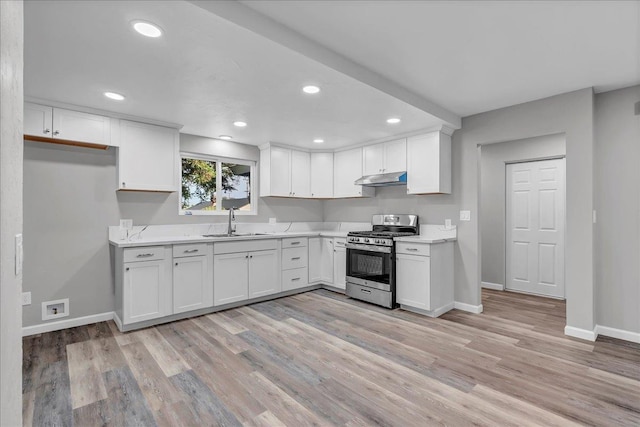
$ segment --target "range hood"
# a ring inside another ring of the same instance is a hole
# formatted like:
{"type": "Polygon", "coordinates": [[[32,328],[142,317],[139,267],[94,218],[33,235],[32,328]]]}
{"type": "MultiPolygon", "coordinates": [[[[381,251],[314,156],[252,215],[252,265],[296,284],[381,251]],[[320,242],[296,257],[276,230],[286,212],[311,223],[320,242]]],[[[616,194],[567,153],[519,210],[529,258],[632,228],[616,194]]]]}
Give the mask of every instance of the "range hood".
{"type": "Polygon", "coordinates": [[[354,182],[355,185],[359,185],[373,187],[377,187],[399,185],[406,185],[407,181],[407,173],[403,171],[404,172],[398,172],[386,173],[364,176],[360,178],[354,182]]]}

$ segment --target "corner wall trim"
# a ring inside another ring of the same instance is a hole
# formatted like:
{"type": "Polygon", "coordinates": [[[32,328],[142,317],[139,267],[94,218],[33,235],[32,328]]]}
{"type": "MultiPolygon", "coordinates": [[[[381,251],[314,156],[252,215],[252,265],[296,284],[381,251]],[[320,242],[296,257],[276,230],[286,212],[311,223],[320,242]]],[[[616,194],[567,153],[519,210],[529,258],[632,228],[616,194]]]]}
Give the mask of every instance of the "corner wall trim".
{"type": "Polygon", "coordinates": [[[506,290],[504,285],[490,282],[481,282],[481,287],[484,288],[502,291],[506,290]]]}
{"type": "Polygon", "coordinates": [[[482,304],[478,305],[473,305],[456,301],[453,308],[468,312],[474,313],[475,314],[479,314],[483,312],[483,306],[482,304]]]}
{"type": "Polygon", "coordinates": [[[565,326],[564,333],[565,335],[585,340],[592,341],[592,342],[596,340],[597,336],[596,330],[587,330],[569,326],[565,326]]]}
{"type": "Polygon", "coordinates": [[[609,337],[628,341],[636,343],[640,343],[640,333],[599,325],[596,325],[595,332],[596,336],[601,335],[609,337]]]}
{"type": "Polygon", "coordinates": [[[60,330],[80,326],[91,324],[104,321],[113,320],[114,316],[114,312],[107,312],[103,313],[81,317],[46,323],[25,327],[22,328],[22,336],[24,337],[32,335],[60,330]]]}

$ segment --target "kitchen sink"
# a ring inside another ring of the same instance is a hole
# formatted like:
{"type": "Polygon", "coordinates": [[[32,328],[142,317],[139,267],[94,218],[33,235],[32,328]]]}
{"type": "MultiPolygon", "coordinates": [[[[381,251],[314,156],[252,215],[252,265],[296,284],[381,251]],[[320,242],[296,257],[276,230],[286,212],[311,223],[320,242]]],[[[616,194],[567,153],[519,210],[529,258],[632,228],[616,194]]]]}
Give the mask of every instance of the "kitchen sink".
{"type": "Polygon", "coordinates": [[[267,233],[233,233],[231,234],[223,233],[221,234],[206,234],[202,236],[205,237],[212,237],[223,238],[230,237],[228,238],[235,237],[239,237],[256,236],[267,235],[267,233]]]}

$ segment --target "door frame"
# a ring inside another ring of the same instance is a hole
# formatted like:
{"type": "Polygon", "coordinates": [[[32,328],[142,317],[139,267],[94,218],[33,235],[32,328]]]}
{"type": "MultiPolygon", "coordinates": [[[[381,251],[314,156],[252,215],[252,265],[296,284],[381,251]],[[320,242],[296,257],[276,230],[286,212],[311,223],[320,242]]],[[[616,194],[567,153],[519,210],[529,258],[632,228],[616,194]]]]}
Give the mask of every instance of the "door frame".
{"type": "Polygon", "coordinates": [[[537,296],[560,300],[566,300],[566,249],[567,229],[566,194],[567,190],[566,181],[567,176],[566,169],[566,153],[565,155],[553,156],[547,156],[538,158],[526,159],[511,161],[505,161],[505,195],[504,199],[505,203],[505,220],[504,224],[505,232],[505,264],[504,262],[505,268],[504,275],[505,281],[503,290],[511,292],[537,296]],[[564,247],[562,256],[563,260],[563,279],[564,283],[563,296],[559,297],[510,289],[507,288],[507,253],[508,249],[507,217],[509,210],[507,199],[507,166],[513,164],[531,163],[536,162],[546,161],[548,160],[564,160],[564,172],[563,176],[564,180],[564,220],[563,235],[564,247]]]}

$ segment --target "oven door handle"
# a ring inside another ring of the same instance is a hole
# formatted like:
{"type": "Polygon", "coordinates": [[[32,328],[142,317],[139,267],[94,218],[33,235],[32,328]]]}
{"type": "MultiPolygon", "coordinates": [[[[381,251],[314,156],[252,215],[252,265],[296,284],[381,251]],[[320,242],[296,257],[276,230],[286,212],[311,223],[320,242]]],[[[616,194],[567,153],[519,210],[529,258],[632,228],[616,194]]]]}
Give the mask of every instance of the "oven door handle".
{"type": "Polygon", "coordinates": [[[381,246],[362,244],[347,243],[345,246],[348,249],[355,249],[370,252],[387,253],[391,253],[392,248],[388,246],[381,246]]]}

